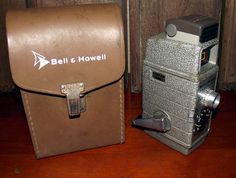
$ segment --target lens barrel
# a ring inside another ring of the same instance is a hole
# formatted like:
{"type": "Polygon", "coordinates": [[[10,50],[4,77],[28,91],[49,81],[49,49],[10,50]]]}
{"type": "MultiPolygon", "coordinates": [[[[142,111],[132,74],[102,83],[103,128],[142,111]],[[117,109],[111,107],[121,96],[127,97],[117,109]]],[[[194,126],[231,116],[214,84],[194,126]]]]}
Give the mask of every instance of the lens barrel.
{"type": "Polygon", "coordinates": [[[198,92],[198,96],[200,97],[200,101],[204,106],[214,109],[219,105],[220,101],[220,94],[216,92],[215,91],[208,88],[205,89],[198,92]]]}

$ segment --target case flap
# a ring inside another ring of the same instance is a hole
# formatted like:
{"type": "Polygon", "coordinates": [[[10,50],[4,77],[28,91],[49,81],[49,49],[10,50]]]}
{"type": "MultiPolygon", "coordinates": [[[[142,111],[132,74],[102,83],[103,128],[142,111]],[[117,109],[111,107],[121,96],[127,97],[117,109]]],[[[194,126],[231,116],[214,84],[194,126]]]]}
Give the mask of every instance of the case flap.
{"type": "Polygon", "coordinates": [[[123,75],[125,63],[122,19],[119,6],[115,4],[101,4],[99,5],[85,5],[70,7],[65,7],[34,9],[20,10],[8,12],[7,17],[7,29],[9,53],[10,63],[13,79],[18,86],[24,89],[52,94],[63,95],[61,92],[61,85],[72,83],[84,83],[84,92],[90,91],[119,79],[123,75]]]}

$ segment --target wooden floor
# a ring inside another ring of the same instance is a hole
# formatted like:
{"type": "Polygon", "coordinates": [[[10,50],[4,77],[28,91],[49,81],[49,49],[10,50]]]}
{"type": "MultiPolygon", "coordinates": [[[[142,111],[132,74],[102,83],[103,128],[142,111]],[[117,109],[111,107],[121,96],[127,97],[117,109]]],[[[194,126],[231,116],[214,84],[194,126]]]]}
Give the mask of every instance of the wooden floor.
{"type": "Polygon", "coordinates": [[[141,95],[126,93],[126,140],[125,144],[72,153],[54,157],[38,160],[35,158],[27,124],[21,102],[18,96],[14,95],[0,95],[0,178],[9,178],[14,177],[31,178],[35,177],[42,178],[72,178],[76,177],[81,178],[94,178],[98,177],[105,178],[156,178],[226,178],[236,178],[236,92],[221,92],[222,98],[219,111],[212,123],[211,131],[205,142],[189,156],[185,156],[175,151],[163,144],[147,135],[142,131],[131,127],[131,120],[141,113],[141,95]]]}

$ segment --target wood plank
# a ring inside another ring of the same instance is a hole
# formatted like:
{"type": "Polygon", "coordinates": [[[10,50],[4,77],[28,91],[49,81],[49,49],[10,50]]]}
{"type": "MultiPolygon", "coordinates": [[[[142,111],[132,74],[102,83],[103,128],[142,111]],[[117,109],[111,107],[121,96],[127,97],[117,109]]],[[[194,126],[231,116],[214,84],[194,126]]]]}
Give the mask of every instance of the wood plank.
{"type": "Polygon", "coordinates": [[[236,26],[236,0],[226,0],[225,3],[224,10],[223,23],[222,30],[223,28],[222,37],[223,35],[222,42],[222,46],[221,57],[220,66],[219,83],[219,87],[222,89],[232,90],[236,90],[236,62],[235,58],[236,54],[236,36],[235,32],[236,26]]]}
{"type": "Polygon", "coordinates": [[[31,0],[31,3],[32,7],[47,7],[62,6],[75,5],[84,4],[101,3],[107,3],[114,2],[118,3],[122,8],[122,0],[31,0]]]}
{"type": "Polygon", "coordinates": [[[9,0],[1,0],[0,3],[0,50],[1,48],[0,55],[0,92],[8,92],[13,90],[15,86],[14,86],[11,75],[10,70],[8,57],[7,42],[6,32],[5,21],[6,11],[12,9],[18,8],[22,8],[26,7],[26,5],[25,0],[17,0],[13,1],[9,0]]]}
{"type": "Polygon", "coordinates": [[[141,65],[142,67],[141,61],[142,63],[141,56],[141,37],[140,18],[140,1],[138,0],[130,0],[130,22],[129,20],[130,26],[130,62],[131,82],[131,88],[132,92],[135,92],[140,91],[141,81],[141,65]]]}
{"type": "Polygon", "coordinates": [[[131,40],[131,76],[133,76],[131,83],[132,91],[140,92],[142,84],[141,79],[142,63],[145,56],[145,51],[147,39],[154,35],[156,35],[164,30],[166,19],[193,14],[199,14],[214,17],[219,20],[219,16],[221,8],[221,0],[186,0],[151,0],[147,1],[143,0],[138,1],[136,0],[131,0],[131,8],[134,12],[129,15],[131,15],[130,19],[138,20],[135,22],[131,22],[130,28],[131,34],[136,33],[131,40]]]}

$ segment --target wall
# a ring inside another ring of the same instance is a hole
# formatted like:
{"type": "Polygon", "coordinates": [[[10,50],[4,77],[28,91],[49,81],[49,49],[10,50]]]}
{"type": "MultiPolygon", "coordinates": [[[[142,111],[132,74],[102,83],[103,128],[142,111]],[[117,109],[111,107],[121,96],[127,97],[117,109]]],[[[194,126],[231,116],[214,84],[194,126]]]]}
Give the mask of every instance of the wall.
{"type": "Polygon", "coordinates": [[[219,88],[229,90],[236,90],[236,32],[235,34],[236,26],[236,0],[225,0],[225,5],[223,9],[224,15],[223,14],[222,39],[222,48],[220,62],[220,67],[219,84],[219,88]]]}
{"type": "MultiPolygon", "coordinates": [[[[219,62],[220,66],[219,81],[219,89],[236,90],[236,61],[233,56],[236,56],[236,35],[235,31],[236,27],[236,0],[170,0],[94,0],[27,0],[29,7],[46,7],[51,6],[74,5],[89,3],[98,3],[115,2],[119,3],[123,11],[124,23],[126,26],[126,19],[127,9],[129,9],[128,15],[127,29],[130,25],[130,33],[125,29],[130,46],[127,43],[127,58],[130,58],[131,88],[133,92],[141,92],[142,80],[141,76],[142,68],[142,63],[145,56],[146,41],[150,37],[163,31],[164,29],[166,19],[178,16],[193,14],[200,14],[214,17],[219,19],[222,5],[222,1],[223,1],[223,14],[221,32],[222,30],[222,48],[220,54],[220,58],[219,62]],[[126,4],[130,4],[129,8],[126,4]]],[[[0,92],[5,91],[10,91],[15,88],[12,80],[9,67],[7,47],[5,31],[5,14],[8,9],[21,8],[25,8],[26,6],[25,0],[1,0],[0,3],[0,76],[0,92]]]]}
{"type": "Polygon", "coordinates": [[[84,4],[97,3],[103,3],[114,2],[119,3],[120,6],[122,6],[122,0],[31,0],[30,2],[33,8],[34,7],[48,7],[57,6],[74,5],[84,4]]]}

